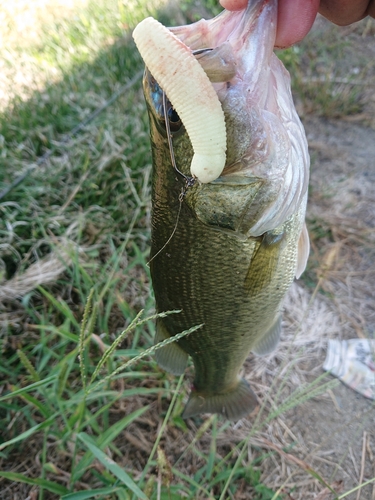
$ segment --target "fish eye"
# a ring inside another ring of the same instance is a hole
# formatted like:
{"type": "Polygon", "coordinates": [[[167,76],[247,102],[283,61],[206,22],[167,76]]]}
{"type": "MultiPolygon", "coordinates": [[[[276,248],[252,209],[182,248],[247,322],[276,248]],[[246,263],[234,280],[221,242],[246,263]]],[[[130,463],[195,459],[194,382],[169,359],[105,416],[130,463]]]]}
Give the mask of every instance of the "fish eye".
{"type": "Polygon", "coordinates": [[[174,135],[182,129],[183,129],[181,120],[178,114],[173,107],[168,98],[164,99],[163,90],[150,72],[146,69],[144,80],[144,84],[146,99],[160,128],[164,130],[168,128],[174,135]],[[165,120],[166,117],[164,111],[164,102],[166,105],[168,125],[165,120]]]}
{"type": "Polygon", "coordinates": [[[170,122],[175,123],[179,122],[180,120],[178,113],[171,107],[168,111],[168,117],[170,121],[170,122]]]}
{"type": "Polygon", "coordinates": [[[180,128],[182,124],[181,120],[178,114],[173,108],[171,105],[168,110],[168,118],[171,131],[178,131],[180,128]]]}

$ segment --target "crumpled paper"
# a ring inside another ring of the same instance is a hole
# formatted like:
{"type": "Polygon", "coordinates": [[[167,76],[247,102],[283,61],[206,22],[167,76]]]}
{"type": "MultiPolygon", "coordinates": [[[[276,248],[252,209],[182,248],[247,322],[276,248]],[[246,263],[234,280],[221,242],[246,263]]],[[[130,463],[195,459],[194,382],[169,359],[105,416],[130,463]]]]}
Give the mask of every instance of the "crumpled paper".
{"type": "Polygon", "coordinates": [[[335,376],[351,388],[367,398],[375,400],[375,340],[368,339],[334,340],[330,339],[328,343],[326,360],[323,365],[323,369],[335,376]]]}

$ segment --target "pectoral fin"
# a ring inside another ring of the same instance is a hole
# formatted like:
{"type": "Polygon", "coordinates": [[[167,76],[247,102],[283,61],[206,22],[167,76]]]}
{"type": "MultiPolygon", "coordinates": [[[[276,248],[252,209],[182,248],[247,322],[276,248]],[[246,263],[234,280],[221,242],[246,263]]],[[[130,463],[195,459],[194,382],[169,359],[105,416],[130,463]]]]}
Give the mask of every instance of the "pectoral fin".
{"type": "Polygon", "coordinates": [[[240,379],[235,388],[227,392],[218,394],[208,395],[202,394],[195,390],[192,391],[189,399],[183,413],[183,418],[188,418],[203,413],[216,413],[221,415],[230,420],[238,420],[252,412],[258,404],[256,396],[248,384],[244,379],[240,379]]]}
{"type": "Polygon", "coordinates": [[[280,253],[285,244],[285,237],[284,233],[275,233],[271,231],[266,233],[262,236],[262,240],[255,254],[252,258],[249,267],[246,278],[246,287],[250,296],[256,295],[272,282],[272,279],[278,266],[280,253]]]}
{"type": "MultiPolygon", "coordinates": [[[[178,345],[176,341],[158,349],[155,353],[155,358],[160,367],[175,375],[181,375],[185,370],[188,360],[188,354],[183,351],[178,345]]],[[[170,336],[160,318],[156,323],[156,332],[154,342],[156,344],[170,337],[170,336]]]]}
{"type": "Polygon", "coordinates": [[[280,339],[281,329],[281,316],[279,316],[275,322],[265,335],[261,337],[261,338],[252,349],[253,353],[259,356],[264,356],[269,354],[276,348],[278,344],[280,339]]]}
{"type": "Polygon", "coordinates": [[[297,261],[296,278],[299,279],[306,267],[307,262],[310,250],[310,244],[309,237],[306,225],[306,223],[304,223],[299,239],[298,244],[297,261]]]}

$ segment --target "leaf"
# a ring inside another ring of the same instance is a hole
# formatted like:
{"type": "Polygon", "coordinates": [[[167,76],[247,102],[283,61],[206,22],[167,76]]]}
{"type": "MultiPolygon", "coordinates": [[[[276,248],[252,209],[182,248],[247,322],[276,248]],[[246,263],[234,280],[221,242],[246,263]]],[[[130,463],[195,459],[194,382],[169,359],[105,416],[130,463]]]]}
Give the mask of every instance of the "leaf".
{"type": "Polygon", "coordinates": [[[194,487],[197,491],[196,492],[193,490],[194,493],[197,493],[201,491],[207,496],[203,497],[209,500],[215,500],[214,498],[206,488],[198,483],[193,479],[190,476],[186,475],[177,469],[172,467],[172,471],[174,475],[184,480],[189,484],[194,487]]]}
{"type": "Polygon", "coordinates": [[[40,478],[30,478],[22,474],[12,472],[0,471],[0,477],[3,477],[11,481],[24,483],[32,485],[36,485],[41,487],[53,493],[60,495],[66,494],[69,490],[65,487],[57,483],[40,478]]]}
{"type": "Polygon", "coordinates": [[[125,471],[122,467],[121,467],[109,457],[105,453],[99,449],[90,437],[85,433],[79,433],[77,436],[89,449],[98,460],[124,484],[134,493],[136,494],[138,498],[144,500],[148,500],[144,493],[140,489],[129,475],[125,471]]]}
{"type": "Polygon", "coordinates": [[[26,393],[20,395],[20,397],[26,401],[28,403],[36,408],[44,418],[47,418],[51,416],[51,411],[47,408],[45,403],[43,403],[32,396],[26,393]]]}
{"type": "Polygon", "coordinates": [[[65,324],[67,322],[64,322],[64,324],[59,327],[55,327],[51,325],[35,325],[35,328],[42,331],[45,331],[57,334],[68,340],[78,344],[79,338],[79,336],[70,332],[70,331],[65,328],[65,324]]]}
{"type": "Polygon", "coordinates": [[[105,390],[98,390],[94,392],[89,393],[87,397],[85,397],[85,394],[81,391],[70,398],[69,402],[71,406],[78,404],[85,400],[87,402],[96,401],[100,398],[115,398],[119,396],[125,398],[136,395],[146,395],[153,394],[162,393],[167,391],[167,389],[161,388],[153,388],[139,387],[137,388],[127,389],[123,391],[105,390]]]}
{"type": "Polygon", "coordinates": [[[133,388],[124,390],[120,392],[118,391],[100,391],[92,392],[87,396],[86,401],[97,400],[98,397],[103,397],[107,396],[112,397],[118,396],[120,394],[122,398],[125,398],[136,395],[144,395],[155,394],[160,393],[168,391],[163,388],[156,388],[138,387],[133,388]]]}
{"type": "MultiPolygon", "coordinates": [[[[109,445],[123,430],[126,427],[135,420],[142,415],[145,411],[149,409],[149,404],[147,406],[140,408],[122,419],[114,424],[108,429],[97,439],[97,443],[100,448],[103,448],[109,445]]],[[[76,467],[74,468],[72,481],[74,482],[78,480],[92,462],[94,458],[90,452],[87,452],[78,463],[76,467]]]]}
{"type": "Polygon", "coordinates": [[[61,299],[57,300],[55,297],[40,286],[36,288],[51,302],[54,307],[64,315],[64,317],[69,318],[72,323],[79,331],[80,327],[80,326],[66,302],[61,299]]]}
{"type": "Polygon", "coordinates": [[[101,488],[94,490],[85,490],[73,493],[68,493],[68,494],[61,497],[61,500],[84,500],[92,498],[97,496],[98,495],[103,495],[115,493],[115,492],[120,490],[122,488],[110,486],[112,487],[102,488],[101,488]]]}
{"type": "Polygon", "coordinates": [[[3,401],[14,397],[25,392],[28,392],[36,388],[41,386],[46,385],[50,382],[54,381],[56,379],[56,375],[53,375],[42,380],[20,389],[18,389],[1,397],[0,396],[0,401],[3,401]]]}
{"type": "Polygon", "coordinates": [[[10,440],[1,444],[0,445],[0,450],[2,450],[8,446],[15,443],[23,440],[27,438],[31,435],[46,427],[47,427],[53,423],[58,415],[58,413],[53,414],[50,418],[39,424],[29,429],[21,434],[10,440]]]}

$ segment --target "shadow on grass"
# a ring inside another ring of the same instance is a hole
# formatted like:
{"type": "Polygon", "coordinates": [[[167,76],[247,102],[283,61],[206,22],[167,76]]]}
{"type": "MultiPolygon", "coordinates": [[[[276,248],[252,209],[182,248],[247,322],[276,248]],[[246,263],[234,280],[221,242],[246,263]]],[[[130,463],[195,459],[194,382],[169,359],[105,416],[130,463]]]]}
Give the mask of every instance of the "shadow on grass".
{"type": "MultiPolygon", "coordinates": [[[[0,116],[0,192],[4,191],[19,176],[32,169],[22,182],[0,200],[0,278],[10,279],[16,271],[30,263],[30,253],[35,253],[32,261],[49,253],[49,246],[42,243],[51,238],[58,238],[67,234],[81,244],[92,244],[111,238],[119,244],[129,235],[129,228],[136,229],[143,248],[148,237],[148,213],[149,195],[147,183],[151,162],[147,120],[140,78],[73,138],[68,134],[95,111],[102,106],[144,67],[131,36],[132,28],[146,15],[153,14],[172,25],[176,10],[163,7],[156,12],[152,6],[140,8],[140,14],[121,12],[113,25],[114,39],[110,35],[110,27],[105,26],[106,44],[93,59],[89,52],[95,44],[91,38],[85,51],[84,43],[87,15],[77,19],[62,28],[58,22],[40,47],[32,47],[29,51],[35,60],[50,58],[56,67],[64,60],[64,51],[71,50],[74,54],[62,70],[60,80],[45,84],[43,89],[33,92],[27,101],[17,97],[0,116]],[[62,29],[62,43],[59,47],[59,33],[62,29]],[[43,162],[43,156],[50,151],[51,155],[43,162]]],[[[95,21],[100,23],[100,11],[95,21]]]]}

